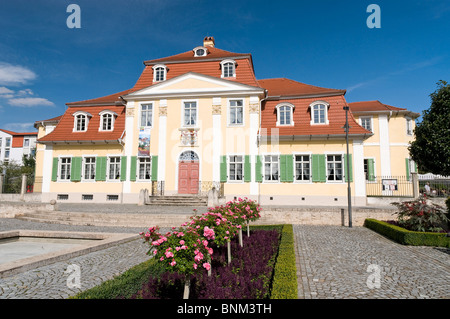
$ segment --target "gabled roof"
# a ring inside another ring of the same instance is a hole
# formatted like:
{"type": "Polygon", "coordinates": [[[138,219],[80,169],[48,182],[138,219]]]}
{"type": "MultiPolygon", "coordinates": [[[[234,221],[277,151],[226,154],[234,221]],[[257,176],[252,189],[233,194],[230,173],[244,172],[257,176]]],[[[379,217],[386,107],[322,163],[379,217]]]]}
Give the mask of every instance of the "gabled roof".
{"type": "Polygon", "coordinates": [[[287,97],[326,96],[339,95],[343,95],[347,92],[345,90],[333,89],[325,88],[306,84],[285,78],[275,78],[271,79],[266,79],[258,80],[258,84],[263,88],[268,90],[268,97],[287,97]]]}
{"type": "Polygon", "coordinates": [[[376,100],[374,101],[367,101],[355,102],[349,103],[350,109],[354,112],[376,111],[388,111],[407,110],[404,108],[400,108],[381,103],[380,101],[376,100]]]}
{"type": "Polygon", "coordinates": [[[15,136],[32,136],[36,135],[37,137],[38,132],[15,132],[3,129],[0,129],[0,131],[2,131],[10,135],[15,136]]]}

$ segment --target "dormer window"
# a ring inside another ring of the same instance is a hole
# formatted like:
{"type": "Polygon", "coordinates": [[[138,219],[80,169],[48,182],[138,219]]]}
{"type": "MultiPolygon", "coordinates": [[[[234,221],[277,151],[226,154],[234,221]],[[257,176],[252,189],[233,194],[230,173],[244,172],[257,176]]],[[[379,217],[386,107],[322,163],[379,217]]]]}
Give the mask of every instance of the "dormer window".
{"type": "Polygon", "coordinates": [[[276,125],[279,126],[285,126],[283,125],[289,126],[294,125],[293,118],[293,111],[295,106],[289,103],[283,103],[276,106],[277,112],[277,121],[276,125]]]}
{"type": "Polygon", "coordinates": [[[311,119],[310,124],[312,125],[329,124],[328,115],[328,111],[329,105],[327,102],[321,101],[317,101],[311,104],[310,103],[311,115],[311,119]]]}
{"type": "Polygon", "coordinates": [[[100,117],[100,124],[99,131],[112,131],[114,128],[114,123],[116,116],[117,118],[117,113],[114,112],[109,110],[104,110],[99,113],[100,117]]]}
{"type": "Polygon", "coordinates": [[[158,82],[165,81],[166,79],[167,67],[164,65],[156,65],[154,66],[153,67],[153,74],[154,74],[153,78],[153,82],[158,82]]]}
{"type": "Polygon", "coordinates": [[[234,60],[228,59],[227,60],[223,60],[221,63],[222,73],[221,77],[223,78],[236,77],[236,71],[235,73],[236,67],[236,63],[234,60]]]}
{"type": "Polygon", "coordinates": [[[87,131],[89,120],[92,116],[90,113],[82,111],[78,111],[73,114],[74,118],[74,126],[73,131],[76,132],[83,132],[87,131]]]}
{"type": "Polygon", "coordinates": [[[202,57],[207,55],[207,49],[204,47],[197,47],[193,49],[194,55],[194,57],[202,57]]]}

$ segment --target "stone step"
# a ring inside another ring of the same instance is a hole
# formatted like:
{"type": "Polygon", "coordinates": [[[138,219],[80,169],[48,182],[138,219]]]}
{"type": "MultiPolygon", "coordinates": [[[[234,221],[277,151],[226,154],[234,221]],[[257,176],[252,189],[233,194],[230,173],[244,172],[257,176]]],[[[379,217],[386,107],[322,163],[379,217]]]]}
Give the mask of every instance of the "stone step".
{"type": "Polygon", "coordinates": [[[167,196],[160,196],[150,197],[150,201],[149,201],[148,205],[154,205],[175,206],[207,206],[207,197],[197,196],[175,195],[169,195],[167,196]]]}

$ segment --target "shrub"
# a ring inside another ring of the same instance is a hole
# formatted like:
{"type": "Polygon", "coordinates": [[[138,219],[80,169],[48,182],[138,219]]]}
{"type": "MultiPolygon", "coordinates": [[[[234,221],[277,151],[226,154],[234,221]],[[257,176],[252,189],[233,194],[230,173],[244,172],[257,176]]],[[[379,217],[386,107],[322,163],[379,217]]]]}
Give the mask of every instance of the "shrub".
{"type": "Polygon", "coordinates": [[[439,232],[444,230],[443,227],[446,228],[448,220],[445,210],[442,206],[432,203],[428,204],[425,196],[421,195],[417,200],[411,201],[405,201],[400,203],[396,202],[390,204],[397,206],[399,210],[396,214],[398,214],[398,222],[400,226],[412,231],[429,232],[439,232]]]}
{"type": "Polygon", "coordinates": [[[410,231],[401,227],[390,224],[386,222],[380,221],[373,219],[365,219],[364,226],[377,232],[401,244],[407,245],[422,246],[450,247],[450,238],[444,233],[440,233],[420,232],[410,231]]]}

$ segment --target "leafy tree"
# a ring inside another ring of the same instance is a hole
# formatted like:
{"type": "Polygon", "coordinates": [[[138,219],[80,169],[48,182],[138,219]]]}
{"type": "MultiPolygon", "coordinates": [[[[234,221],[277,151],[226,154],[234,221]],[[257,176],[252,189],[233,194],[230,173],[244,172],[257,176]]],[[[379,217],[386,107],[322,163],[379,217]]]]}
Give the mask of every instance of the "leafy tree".
{"type": "Polygon", "coordinates": [[[417,164],[420,170],[426,172],[430,172],[434,174],[446,175],[450,175],[450,85],[445,81],[441,80],[437,83],[438,89],[430,95],[432,103],[428,110],[423,111],[423,117],[422,122],[418,123],[414,131],[415,139],[411,144],[409,148],[410,154],[412,158],[417,164]]]}

